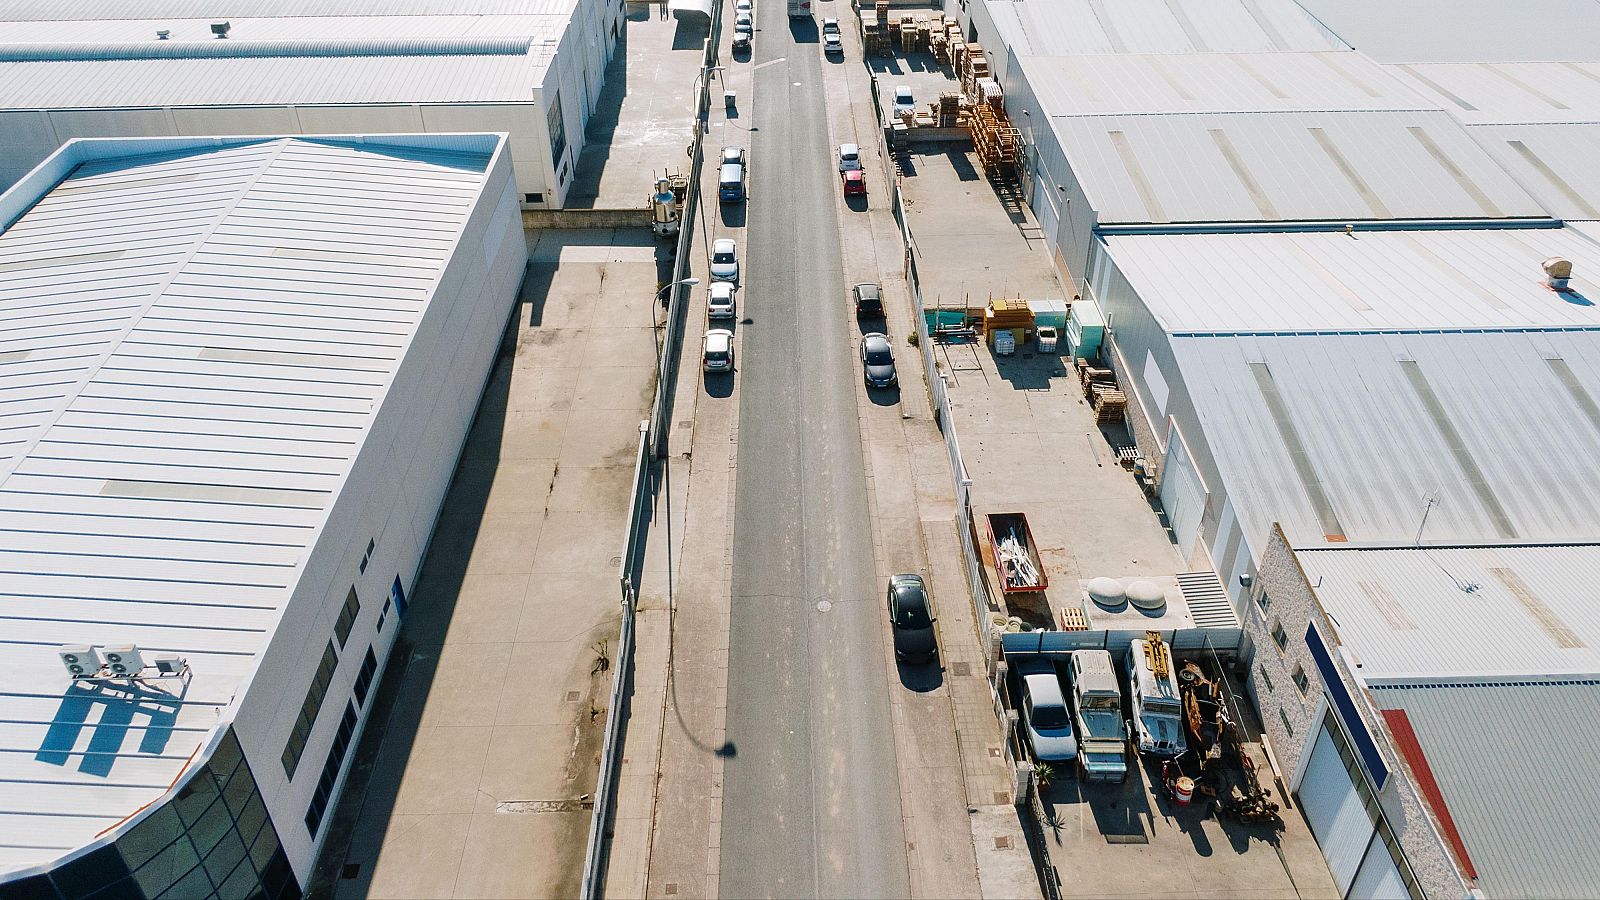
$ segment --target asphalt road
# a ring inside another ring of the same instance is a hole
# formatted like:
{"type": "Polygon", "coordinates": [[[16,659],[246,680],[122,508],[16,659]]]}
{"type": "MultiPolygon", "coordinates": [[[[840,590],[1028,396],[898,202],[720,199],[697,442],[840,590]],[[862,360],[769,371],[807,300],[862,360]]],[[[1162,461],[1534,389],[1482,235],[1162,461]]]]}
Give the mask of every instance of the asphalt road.
{"type": "Polygon", "coordinates": [[[733,65],[756,66],[750,158],[751,178],[740,307],[750,322],[740,327],[740,399],[726,733],[734,754],[724,764],[719,895],[726,897],[904,897],[910,892],[880,618],[884,613],[875,571],[855,390],[861,371],[851,346],[836,208],[840,201],[825,114],[820,51],[814,24],[790,25],[782,0],[766,0],[758,6],[754,59],[733,65]]]}

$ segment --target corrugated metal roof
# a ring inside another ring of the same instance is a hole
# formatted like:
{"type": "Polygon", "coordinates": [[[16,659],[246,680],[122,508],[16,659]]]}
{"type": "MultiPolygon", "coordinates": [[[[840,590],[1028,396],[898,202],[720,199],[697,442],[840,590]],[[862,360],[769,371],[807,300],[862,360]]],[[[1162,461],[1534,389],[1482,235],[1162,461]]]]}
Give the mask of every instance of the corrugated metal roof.
{"type": "Polygon", "coordinates": [[[521,15],[530,14],[568,14],[578,0],[76,0],[70,4],[55,0],[0,0],[0,21],[87,22],[102,20],[167,20],[188,19],[214,21],[257,18],[346,16],[351,17],[521,15]]]}
{"type": "Polygon", "coordinates": [[[1555,215],[1568,220],[1600,220],[1600,168],[1594,164],[1600,157],[1600,122],[1567,124],[1478,125],[1467,128],[1469,134],[1500,160],[1505,168],[1555,215]]]}
{"type": "Polygon", "coordinates": [[[1430,218],[1498,218],[1543,216],[1544,210],[1445,112],[1422,111],[1291,112],[1054,117],[1050,119],[1074,172],[1103,223],[1179,223],[1430,218]]]}
{"type": "Polygon", "coordinates": [[[1600,327],[1600,229],[1558,228],[1357,231],[1352,235],[1336,232],[1157,235],[1108,235],[1102,238],[1119,268],[1163,327],[1172,332],[1275,332],[1563,327],[1600,327]],[[1572,294],[1554,293],[1545,286],[1541,262],[1554,255],[1573,261],[1572,294]]]}
{"type": "Polygon", "coordinates": [[[1600,590],[1593,578],[1600,569],[1600,545],[1574,545],[1302,550],[1295,555],[1316,589],[1317,597],[1337,625],[1340,639],[1361,666],[1359,674],[1370,683],[1418,680],[1600,675],[1600,590]]]}
{"type": "Polygon", "coordinates": [[[0,870],[42,862],[88,840],[164,792],[249,675],[299,577],[301,568],[483,185],[487,156],[299,139],[266,139],[203,150],[98,160],[80,166],[0,236],[0,616],[0,870]],[[135,712],[121,690],[73,687],[54,651],[62,643],[124,644],[187,656],[194,672],[181,698],[148,691],[135,712]]]}
{"type": "Polygon", "coordinates": [[[1600,40],[1600,0],[1432,0],[1299,0],[1299,5],[1347,43],[1379,62],[1594,60],[1600,40]]]}
{"type": "Polygon", "coordinates": [[[1044,55],[1136,53],[1238,52],[1346,49],[1337,40],[1291,0],[1052,0],[984,1],[1001,35],[1018,55],[1044,55]]]}
{"type": "Polygon", "coordinates": [[[1412,84],[1467,124],[1547,122],[1591,122],[1600,120],[1600,63],[1589,61],[1461,63],[1408,64],[1382,66],[1412,84]]]}
{"type": "Polygon", "coordinates": [[[1090,56],[1019,56],[1019,64],[1045,116],[1183,112],[1248,112],[1273,110],[1434,109],[1439,105],[1355,51],[1318,52],[1134,54],[1090,56]]]}
{"type": "Polygon", "coordinates": [[[1206,440],[1245,534],[1256,540],[1279,522],[1295,547],[1321,547],[1333,542],[1410,543],[1420,536],[1426,543],[1567,541],[1600,539],[1600,404],[1600,333],[1594,330],[1495,331],[1173,337],[1171,344],[1206,440]]]}
{"type": "Polygon", "coordinates": [[[1372,697],[1383,709],[1404,711],[1467,850],[1486,897],[1592,898],[1600,882],[1600,830],[1594,829],[1594,810],[1600,806],[1600,768],[1591,749],[1600,745],[1600,683],[1587,681],[1572,683],[1525,683],[1376,690],[1372,697]]]}
{"type": "Polygon", "coordinates": [[[178,19],[147,18],[80,21],[7,21],[0,16],[0,39],[9,44],[65,44],[83,46],[134,42],[159,47],[203,45],[222,49],[237,43],[272,41],[366,41],[500,37],[543,38],[559,34],[559,26],[571,19],[571,3],[548,12],[511,15],[467,15],[281,16],[269,18],[230,19],[229,39],[217,40],[210,29],[216,18],[178,19]],[[157,31],[169,31],[169,40],[157,41],[157,31]]]}
{"type": "Polygon", "coordinates": [[[155,59],[65,62],[0,62],[0,109],[125,108],[249,105],[490,102],[532,102],[554,49],[536,44],[530,52],[499,55],[446,55],[240,58],[232,59],[155,59]]]}

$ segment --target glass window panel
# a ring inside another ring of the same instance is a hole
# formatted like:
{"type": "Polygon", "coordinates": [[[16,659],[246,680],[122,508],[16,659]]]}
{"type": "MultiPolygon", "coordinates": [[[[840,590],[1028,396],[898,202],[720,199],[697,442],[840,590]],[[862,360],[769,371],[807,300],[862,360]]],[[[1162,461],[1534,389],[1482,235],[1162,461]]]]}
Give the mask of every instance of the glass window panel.
{"type": "Polygon", "coordinates": [[[0,900],[60,900],[60,896],[46,875],[40,875],[29,878],[0,884],[0,900]]]}
{"type": "Polygon", "coordinates": [[[248,765],[240,765],[222,785],[223,798],[233,816],[240,815],[256,792],[254,783],[248,765]]]}
{"type": "Polygon", "coordinates": [[[294,881],[293,873],[284,854],[281,849],[271,856],[261,874],[261,882],[270,896],[277,896],[284,886],[294,881]]]}
{"type": "Polygon", "coordinates": [[[230,727],[219,742],[208,764],[220,782],[225,780],[237,767],[243,760],[242,751],[230,727]]]}
{"type": "Polygon", "coordinates": [[[302,892],[295,877],[292,872],[292,870],[285,885],[279,894],[277,900],[301,900],[302,896],[302,892]]]}
{"type": "Polygon", "coordinates": [[[159,804],[149,816],[116,841],[116,846],[129,870],[135,870],[166,847],[185,830],[175,809],[169,804],[159,804]]]}
{"type": "Polygon", "coordinates": [[[57,890],[64,896],[74,898],[83,896],[127,877],[129,871],[115,847],[107,845],[55,869],[50,876],[57,890]]]}
{"type": "Polygon", "coordinates": [[[214,882],[220,884],[224,881],[237,865],[246,859],[247,849],[237,834],[230,829],[223,838],[204,859],[203,864],[214,882]]]}
{"type": "Polygon", "coordinates": [[[221,802],[215,802],[195,825],[191,827],[189,834],[200,856],[206,856],[233,828],[232,818],[225,804],[221,802]]]}
{"type": "Polygon", "coordinates": [[[257,870],[264,872],[272,856],[280,851],[280,846],[274,830],[270,823],[261,829],[250,851],[250,857],[257,870]]]}
{"type": "Polygon", "coordinates": [[[187,836],[180,836],[172,844],[134,873],[134,878],[147,896],[154,897],[178,882],[199,864],[199,858],[187,836]]]}
{"type": "Polygon", "coordinates": [[[213,886],[204,869],[197,866],[175,883],[165,892],[159,895],[158,900],[206,900],[215,896],[213,886]]]}
{"type": "Polygon", "coordinates": [[[244,810],[237,819],[237,828],[243,840],[248,844],[253,843],[260,829],[266,821],[267,815],[264,804],[259,795],[252,795],[244,810]]]}
{"type": "MultiPolygon", "coordinates": [[[[133,877],[129,876],[108,886],[96,893],[89,895],[81,900],[129,900],[143,897],[140,887],[133,877]]],[[[69,898],[69,900],[80,900],[79,898],[69,898]]]]}
{"type": "Polygon", "coordinates": [[[243,859],[237,865],[231,874],[218,884],[218,896],[227,900],[250,897],[260,887],[256,871],[247,859],[243,859]]]}
{"type": "Polygon", "coordinates": [[[218,797],[218,790],[214,781],[204,769],[194,774],[179,791],[173,805],[177,808],[180,817],[186,825],[191,826],[200,819],[218,797]]]}

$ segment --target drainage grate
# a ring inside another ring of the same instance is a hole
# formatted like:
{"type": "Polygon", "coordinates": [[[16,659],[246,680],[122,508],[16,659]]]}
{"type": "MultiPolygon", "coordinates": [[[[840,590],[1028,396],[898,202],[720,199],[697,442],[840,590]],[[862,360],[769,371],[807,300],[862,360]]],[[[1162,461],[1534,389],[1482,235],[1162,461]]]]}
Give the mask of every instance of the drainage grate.
{"type": "Polygon", "coordinates": [[[998,850],[1006,850],[1011,849],[1012,845],[1010,836],[998,836],[994,838],[994,847],[998,850]]]}
{"type": "Polygon", "coordinates": [[[566,702],[577,702],[580,698],[580,692],[575,690],[566,692],[566,702]]]}
{"type": "Polygon", "coordinates": [[[951,664],[951,674],[957,676],[971,676],[971,667],[969,662],[955,662],[951,664]]]}
{"type": "Polygon", "coordinates": [[[678,892],[678,883],[670,882],[664,885],[663,893],[667,896],[675,896],[678,892]]]}
{"type": "Polygon", "coordinates": [[[1149,840],[1148,836],[1142,833],[1136,834],[1105,834],[1104,837],[1108,844],[1148,844],[1149,840]]]}

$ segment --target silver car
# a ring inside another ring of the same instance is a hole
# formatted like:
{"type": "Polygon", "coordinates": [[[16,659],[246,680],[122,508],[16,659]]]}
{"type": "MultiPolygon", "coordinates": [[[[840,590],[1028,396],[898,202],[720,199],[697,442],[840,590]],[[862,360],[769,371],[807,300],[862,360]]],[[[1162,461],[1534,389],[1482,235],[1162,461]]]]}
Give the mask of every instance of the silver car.
{"type": "Polygon", "coordinates": [[[861,351],[865,382],[868,388],[889,388],[897,385],[897,376],[891,344],[886,334],[880,333],[869,333],[862,338],[861,351]]]}
{"type": "Polygon", "coordinates": [[[707,331],[703,339],[702,365],[705,373],[722,373],[733,372],[734,366],[733,331],[721,328],[715,328],[707,331]]]}
{"type": "Polygon", "coordinates": [[[709,284],[707,303],[707,315],[709,319],[731,319],[736,317],[736,302],[732,283],[719,281],[709,284]]]}

